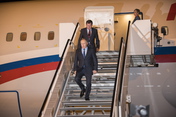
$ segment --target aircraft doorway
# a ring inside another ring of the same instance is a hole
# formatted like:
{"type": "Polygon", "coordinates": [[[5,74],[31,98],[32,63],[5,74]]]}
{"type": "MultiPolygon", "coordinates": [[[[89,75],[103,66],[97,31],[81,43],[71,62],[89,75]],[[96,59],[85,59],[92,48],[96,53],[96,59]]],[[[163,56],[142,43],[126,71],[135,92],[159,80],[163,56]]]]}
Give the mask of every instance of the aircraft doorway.
{"type": "MultiPolygon", "coordinates": [[[[120,43],[121,36],[122,37],[126,40],[126,35],[128,26],[128,22],[131,21],[131,24],[134,18],[134,16],[133,12],[124,12],[122,13],[115,13],[114,16],[114,33],[115,31],[114,38],[114,49],[117,51],[119,51],[120,43]]],[[[141,11],[139,15],[142,20],[143,18],[143,14],[141,11]]]]}

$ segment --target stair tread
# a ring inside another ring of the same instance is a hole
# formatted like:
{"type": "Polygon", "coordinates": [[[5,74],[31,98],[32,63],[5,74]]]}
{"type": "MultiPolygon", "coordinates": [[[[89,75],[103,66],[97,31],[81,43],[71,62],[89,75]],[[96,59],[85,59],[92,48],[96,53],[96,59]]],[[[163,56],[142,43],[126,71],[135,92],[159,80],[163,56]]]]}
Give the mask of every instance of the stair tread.
{"type": "MultiPolygon", "coordinates": [[[[110,75],[112,76],[106,75],[102,76],[104,75],[100,76],[92,76],[92,80],[96,80],[97,78],[97,80],[102,79],[114,78],[113,79],[115,78],[115,75],[110,75]]],[[[75,77],[75,76],[71,76],[70,79],[76,78],[75,77]]],[[[83,76],[82,79],[85,79],[87,77],[83,76]]]]}
{"type": "MultiPolygon", "coordinates": [[[[108,70],[104,69],[106,70],[100,69],[99,69],[97,73],[92,75],[92,77],[96,77],[109,76],[115,76],[116,74],[116,69],[108,70]],[[106,71],[107,71],[107,72],[106,73],[106,71]]],[[[75,77],[75,74],[74,74],[69,77],[75,77]]]]}
{"type": "MultiPolygon", "coordinates": [[[[102,84],[100,84],[92,83],[92,86],[90,86],[94,88],[95,87],[114,87],[114,83],[102,84]]],[[[66,88],[71,88],[71,87],[75,88],[80,87],[76,84],[71,84],[66,86],[68,87],[66,88]]],[[[87,85],[84,83],[82,83],[86,85],[85,86],[87,85]]]]}
{"type": "MultiPolygon", "coordinates": [[[[96,89],[103,89],[101,88],[107,89],[111,89],[115,87],[106,87],[102,86],[104,87],[91,87],[91,90],[96,89]]],[[[76,87],[72,88],[74,87],[70,88],[66,88],[66,90],[80,90],[80,88],[79,87],[75,88],[76,87]]]]}
{"type": "MultiPolygon", "coordinates": [[[[90,101],[98,101],[96,100],[101,101],[112,101],[112,98],[105,98],[107,99],[99,98],[90,98],[90,101]]],[[[81,102],[86,100],[83,98],[77,97],[79,98],[71,99],[66,100],[69,101],[81,101],[81,102]]]]}
{"type": "MultiPolygon", "coordinates": [[[[102,81],[92,80],[91,83],[103,84],[110,83],[114,83],[114,80],[108,81],[110,80],[104,81],[102,81]]],[[[68,84],[75,84],[75,82],[68,82],[68,84]]],[[[87,81],[82,81],[82,83],[85,83],[87,81]]]]}
{"type": "Polygon", "coordinates": [[[56,116],[59,117],[109,117],[111,115],[64,115],[62,116],[56,116]]]}
{"type": "MultiPolygon", "coordinates": [[[[112,96],[107,97],[103,96],[105,97],[90,97],[90,100],[111,100],[112,98],[112,96]]],[[[71,101],[76,100],[80,100],[78,99],[82,100],[85,100],[84,97],[80,98],[79,96],[74,96],[76,97],[67,97],[67,99],[71,101]]]]}
{"type": "Polygon", "coordinates": [[[98,63],[103,63],[110,62],[114,63],[112,62],[117,62],[117,58],[113,59],[109,59],[99,58],[98,61],[98,63]]]}
{"type": "MultiPolygon", "coordinates": [[[[91,102],[87,103],[80,102],[82,103],[79,102],[77,103],[64,103],[65,106],[80,106],[93,105],[111,105],[111,102],[95,102],[97,103],[94,102],[89,103],[91,102]]],[[[85,100],[85,102],[86,102],[86,101],[85,100]]]]}
{"type": "Polygon", "coordinates": [[[87,101],[83,100],[85,101],[62,101],[62,103],[90,103],[103,102],[101,103],[112,102],[107,100],[105,101],[99,100],[93,101],[89,100],[91,101],[87,101]]]}
{"type": "MultiPolygon", "coordinates": [[[[112,97],[112,93],[111,95],[109,94],[99,94],[95,95],[90,95],[90,99],[92,97],[112,97]]],[[[80,97],[79,93],[78,95],[69,94],[66,94],[63,96],[72,97],[80,97]]]]}
{"type": "Polygon", "coordinates": [[[115,73],[116,71],[116,69],[98,69],[98,73],[115,73]]]}
{"type": "Polygon", "coordinates": [[[66,110],[110,110],[112,108],[110,107],[63,107],[65,108],[60,108],[61,111],[66,110]]]}
{"type": "MultiPolygon", "coordinates": [[[[113,90],[106,90],[102,91],[101,89],[101,91],[99,90],[97,91],[91,90],[91,94],[98,93],[113,93],[113,90]]],[[[70,91],[70,93],[79,93],[80,95],[80,90],[72,90],[74,91],[70,91]]]]}

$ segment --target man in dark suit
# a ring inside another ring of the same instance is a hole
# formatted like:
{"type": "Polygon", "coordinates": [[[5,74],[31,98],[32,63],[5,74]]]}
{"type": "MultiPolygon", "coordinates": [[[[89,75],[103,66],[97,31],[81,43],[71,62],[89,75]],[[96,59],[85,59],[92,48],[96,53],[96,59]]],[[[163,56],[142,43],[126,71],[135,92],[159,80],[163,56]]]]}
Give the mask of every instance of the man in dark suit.
{"type": "Polygon", "coordinates": [[[89,100],[89,96],[91,91],[91,83],[92,75],[96,73],[97,73],[97,68],[98,64],[96,55],[94,49],[93,49],[89,47],[87,47],[88,43],[86,39],[82,39],[81,41],[80,39],[81,48],[78,48],[76,52],[74,64],[73,70],[76,75],[75,78],[76,83],[78,84],[81,89],[80,97],[84,97],[83,96],[86,91],[85,97],[85,100],[89,100]],[[86,78],[86,89],[85,87],[81,80],[82,76],[85,76],[86,78]]]}
{"type": "Polygon", "coordinates": [[[88,46],[96,51],[99,51],[100,45],[99,36],[98,38],[98,33],[97,29],[93,28],[92,29],[93,22],[91,20],[87,20],[86,23],[86,28],[81,29],[80,38],[79,36],[78,44],[78,48],[80,48],[81,47],[80,42],[81,39],[83,38],[87,40],[88,44],[88,46]],[[96,40],[96,45],[95,42],[95,38],[96,40]]]}

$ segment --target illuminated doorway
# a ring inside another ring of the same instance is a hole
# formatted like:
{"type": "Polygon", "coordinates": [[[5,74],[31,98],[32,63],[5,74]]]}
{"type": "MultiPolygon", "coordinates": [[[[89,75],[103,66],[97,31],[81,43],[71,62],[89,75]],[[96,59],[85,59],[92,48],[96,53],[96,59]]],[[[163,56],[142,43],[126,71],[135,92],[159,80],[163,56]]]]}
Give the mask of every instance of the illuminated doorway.
{"type": "MultiPolygon", "coordinates": [[[[114,16],[114,32],[115,32],[114,36],[115,34],[114,39],[114,48],[117,52],[119,50],[120,44],[119,46],[120,42],[121,37],[123,37],[126,41],[126,35],[128,26],[128,22],[131,21],[131,24],[134,18],[134,16],[133,12],[124,12],[122,13],[115,13],[114,16]]],[[[143,14],[141,11],[139,15],[142,20],[143,18],[143,14]]]]}

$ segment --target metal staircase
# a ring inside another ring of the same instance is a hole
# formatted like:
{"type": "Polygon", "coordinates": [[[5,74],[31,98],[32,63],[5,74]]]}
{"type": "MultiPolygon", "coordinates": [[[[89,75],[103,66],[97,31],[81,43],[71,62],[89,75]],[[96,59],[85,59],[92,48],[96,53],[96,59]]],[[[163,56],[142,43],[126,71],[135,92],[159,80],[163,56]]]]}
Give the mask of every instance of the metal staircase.
{"type": "MultiPolygon", "coordinates": [[[[126,40],[121,38],[120,48],[119,52],[115,51],[103,51],[97,52],[98,64],[98,73],[92,76],[92,84],[90,97],[90,101],[85,101],[84,97],[80,98],[80,89],[74,80],[74,75],[71,70],[73,65],[75,52],[77,45],[75,45],[78,41],[78,37],[74,36],[74,34],[80,35],[75,31],[79,29],[76,27],[72,39],[67,41],[64,51],[61,57],[62,62],[59,64],[48,92],[41,109],[38,117],[126,117],[131,112],[129,107],[130,103],[130,99],[128,93],[128,89],[129,67],[148,67],[155,66],[152,55],[139,55],[135,56],[127,55],[128,37],[130,22],[129,20],[126,40]]],[[[86,84],[86,80],[83,76],[82,80],[84,84],[86,84]]]]}
{"type": "MultiPolygon", "coordinates": [[[[93,75],[92,80],[92,85],[90,97],[90,101],[85,101],[84,97],[80,98],[80,89],[74,80],[74,76],[70,71],[70,75],[69,75],[64,89],[64,93],[62,94],[62,98],[61,98],[57,114],[57,117],[108,117],[110,116],[110,112],[112,100],[113,91],[114,87],[115,75],[117,66],[118,52],[112,51],[100,51],[102,52],[97,52],[98,64],[98,73],[93,75]]],[[[86,80],[83,76],[82,80],[84,84],[86,84],[86,80]]]]}

